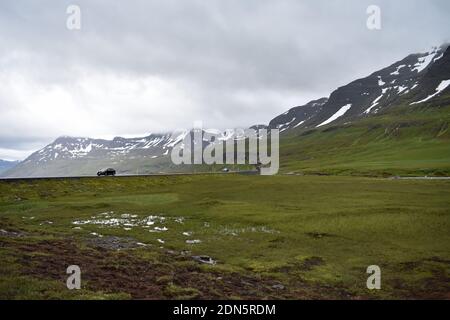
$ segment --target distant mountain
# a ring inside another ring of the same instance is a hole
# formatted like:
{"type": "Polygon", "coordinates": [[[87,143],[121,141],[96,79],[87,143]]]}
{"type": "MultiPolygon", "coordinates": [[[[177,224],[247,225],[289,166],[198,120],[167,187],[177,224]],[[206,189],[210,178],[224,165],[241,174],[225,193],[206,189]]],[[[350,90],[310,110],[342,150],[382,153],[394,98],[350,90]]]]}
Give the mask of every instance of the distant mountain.
{"type": "MultiPolygon", "coordinates": [[[[137,174],[167,172],[185,170],[190,167],[181,168],[171,163],[170,152],[175,145],[184,139],[189,132],[179,132],[177,133],[153,134],[145,137],[133,138],[116,137],[112,140],[96,139],[64,136],[58,138],[53,142],[40,150],[35,152],[15,167],[1,174],[6,177],[34,177],[57,176],[90,175],[94,175],[100,169],[108,167],[114,167],[119,174],[137,174]]],[[[225,140],[230,137],[229,132],[214,132],[220,135],[220,139],[225,140]]],[[[202,149],[206,146],[207,142],[203,141],[202,149]]]]}
{"type": "Polygon", "coordinates": [[[169,134],[152,134],[146,137],[126,139],[128,138],[117,137],[112,140],[96,139],[76,137],[60,137],[42,149],[32,154],[19,165],[3,174],[10,177],[47,176],[94,175],[99,169],[106,167],[117,167],[119,173],[139,173],[139,169],[146,172],[153,171],[158,171],[162,162],[164,169],[167,164],[169,151],[178,140],[169,134]]]}
{"type": "Polygon", "coordinates": [[[450,90],[450,50],[447,45],[433,48],[430,52],[419,54],[412,54],[401,60],[364,78],[356,80],[333,91],[329,98],[323,98],[310,102],[303,106],[293,108],[271,120],[269,126],[278,129],[283,132],[287,133],[293,129],[301,130],[306,128],[310,129],[333,124],[344,123],[366,118],[406,101],[412,104],[425,102],[432,103],[432,99],[437,97],[446,90],[450,90]]]}
{"type": "Polygon", "coordinates": [[[15,167],[19,162],[20,161],[13,161],[1,160],[0,158],[0,175],[3,171],[4,172],[15,167]]]}

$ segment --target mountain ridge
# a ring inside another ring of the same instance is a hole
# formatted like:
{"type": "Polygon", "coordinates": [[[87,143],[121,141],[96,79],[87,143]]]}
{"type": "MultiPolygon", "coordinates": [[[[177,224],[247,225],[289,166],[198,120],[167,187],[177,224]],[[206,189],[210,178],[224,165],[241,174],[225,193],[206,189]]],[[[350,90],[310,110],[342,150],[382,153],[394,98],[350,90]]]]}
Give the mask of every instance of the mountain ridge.
{"type": "Polygon", "coordinates": [[[318,109],[309,110],[310,115],[299,125],[298,118],[298,110],[307,109],[317,100],[313,100],[302,106],[293,108],[296,111],[294,115],[291,109],[269,121],[272,128],[281,128],[283,132],[293,129],[307,129],[313,127],[317,127],[330,119],[345,106],[351,105],[344,113],[329,123],[340,123],[357,119],[375,114],[397,103],[403,98],[408,98],[413,102],[418,98],[434,93],[434,89],[438,86],[437,79],[450,79],[450,51],[449,44],[445,44],[439,47],[433,47],[431,51],[419,54],[411,54],[389,66],[376,71],[366,77],[355,80],[334,90],[328,98],[321,98],[325,103],[320,104],[318,109]],[[424,78],[426,83],[421,83],[424,78]]]}
{"type": "MultiPolygon", "coordinates": [[[[285,136],[293,135],[302,140],[302,132],[320,129],[327,130],[328,127],[349,125],[377,117],[403,106],[411,106],[410,111],[418,110],[415,106],[427,105],[435,106],[450,105],[450,99],[447,94],[450,88],[450,48],[448,43],[438,47],[433,47],[429,52],[412,54],[363,78],[357,79],[334,90],[329,96],[313,100],[301,106],[294,107],[272,119],[268,125],[255,125],[250,128],[274,128],[279,129],[283,140],[285,136]]],[[[4,176],[80,175],[91,174],[103,166],[119,166],[119,173],[146,173],[176,171],[181,169],[171,165],[169,151],[184,134],[161,133],[135,138],[116,137],[112,140],[62,136],[42,149],[35,152],[15,167],[3,173],[4,176]]],[[[227,133],[223,132],[223,139],[226,139],[227,133]]],[[[408,108],[404,108],[405,112],[409,112],[408,108]]]]}

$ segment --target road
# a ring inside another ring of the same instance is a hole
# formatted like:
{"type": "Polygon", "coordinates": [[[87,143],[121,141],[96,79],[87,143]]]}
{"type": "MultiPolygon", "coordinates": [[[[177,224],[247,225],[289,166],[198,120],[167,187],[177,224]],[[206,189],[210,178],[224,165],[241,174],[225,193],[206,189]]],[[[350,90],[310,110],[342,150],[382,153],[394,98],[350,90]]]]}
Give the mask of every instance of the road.
{"type": "Polygon", "coordinates": [[[419,176],[415,177],[392,177],[388,179],[397,180],[397,179],[404,180],[450,180],[450,177],[434,177],[422,176],[419,176]]]}
{"type": "MultiPolygon", "coordinates": [[[[252,171],[241,171],[219,172],[209,172],[187,173],[165,173],[143,174],[121,174],[113,176],[102,176],[98,177],[97,175],[69,176],[38,177],[0,177],[0,181],[7,181],[30,180],[36,180],[69,179],[73,179],[96,178],[100,179],[111,178],[144,177],[172,176],[202,175],[230,174],[257,175],[257,171],[252,171]]],[[[418,176],[414,177],[390,177],[386,179],[393,180],[450,180],[450,177],[437,177],[418,176]]]]}
{"type": "Polygon", "coordinates": [[[174,176],[199,175],[231,174],[237,174],[252,175],[257,174],[257,171],[232,171],[228,172],[209,172],[187,173],[165,173],[143,174],[121,174],[113,176],[102,176],[98,177],[97,175],[68,176],[60,176],[38,177],[0,177],[0,181],[7,181],[30,180],[48,180],[69,179],[73,179],[96,178],[100,179],[115,178],[142,177],[174,176]]]}

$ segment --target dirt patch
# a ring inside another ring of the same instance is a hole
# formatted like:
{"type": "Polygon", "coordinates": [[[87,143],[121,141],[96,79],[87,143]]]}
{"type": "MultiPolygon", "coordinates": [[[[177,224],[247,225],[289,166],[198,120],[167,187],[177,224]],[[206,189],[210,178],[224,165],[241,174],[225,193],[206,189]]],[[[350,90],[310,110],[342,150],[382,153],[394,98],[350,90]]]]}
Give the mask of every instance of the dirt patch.
{"type": "Polygon", "coordinates": [[[327,233],[313,232],[307,232],[309,233],[304,233],[308,236],[313,238],[318,239],[329,237],[336,237],[336,235],[331,234],[327,233]]]}
{"type": "Polygon", "coordinates": [[[131,249],[141,247],[142,245],[134,239],[129,237],[103,236],[105,237],[99,237],[88,239],[87,243],[92,246],[97,247],[104,249],[112,250],[131,249]]]}
{"type": "Polygon", "coordinates": [[[312,256],[314,257],[309,257],[305,259],[305,260],[298,264],[297,265],[298,269],[302,270],[303,271],[309,271],[313,269],[313,268],[317,266],[324,265],[325,263],[325,261],[320,257],[312,256]]]}
{"type": "Polygon", "coordinates": [[[446,266],[443,268],[447,268],[450,264],[450,260],[448,260],[438,257],[432,257],[430,258],[412,261],[408,261],[400,263],[399,264],[399,268],[402,270],[409,271],[417,269],[423,266],[424,264],[429,263],[433,263],[440,264],[446,266]]]}
{"type": "Polygon", "coordinates": [[[432,257],[430,258],[399,263],[397,268],[401,272],[415,273],[423,276],[414,282],[405,282],[404,280],[395,278],[391,282],[392,287],[396,292],[396,294],[407,299],[450,299],[450,285],[449,269],[450,261],[439,257],[432,257]]]}
{"type": "Polygon", "coordinates": [[[272,272],[288,273],[289,274],[301,273],[305,272],[310,271],[315,267],[326,264],[325,263],[325,261],[320,257],[312,256],[314,257],[309,257],[301,261],[294,262],[283,266],[271,269],[272,272]]]}
{"type": "MultiPolygon", "coordinates": [[[[79,246],[75,239],[63,239],[59,240],[43,241],[26,243],[13,241],[4,242],[4,245],[13,251],[24,275],[42,279],[50,279],[65,282],[67,278],[66,269],[69,265],[80,265],[82,276],[82,284],[86,289],[108,293],[128,293],[133,299],[175,299],[179,298],[212,299],[240,298],[245,299],[294,299],[323,298],[346,299],[350,296],[345,291],[334,288],[324,291],[317,285],[300,280],[290,283],[281,283],[275,279],[252,272],[227,272],[217,270],[215,266],[203,264],[193,261],[192,256],[186,255],[162,252],[152,248],[143,248],[139,250],[110,250],[110,243],[105,247],[92,244],[88,242],[88,246],[79,246]],[[147,251],[154,258],[142,259],[147,251]]],[[[309,265],[317,265],[321,260],[313,258],[303,263],[309,265]]]]}

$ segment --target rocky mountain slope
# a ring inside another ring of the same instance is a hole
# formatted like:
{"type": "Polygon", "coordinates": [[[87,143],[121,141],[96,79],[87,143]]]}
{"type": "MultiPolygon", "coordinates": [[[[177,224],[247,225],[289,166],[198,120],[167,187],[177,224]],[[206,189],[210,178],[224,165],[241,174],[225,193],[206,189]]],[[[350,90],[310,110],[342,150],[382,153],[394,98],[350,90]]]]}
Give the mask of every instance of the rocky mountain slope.
{"type": "Polygon", "coordinates": [[[325,126],[330,124],[345,123],[368,117],[386,110],[391,107],[407,101],[412,104],[428,102],[450,88],[450,50],[446,44],[440,47],[432,48],[430,52],[419,54],[412,54],[401,60],[364,78],[356,80],[335,90],[329,97],[309,102],[305,106],[296,107],[273,119],[270,123],[270,127],[277,128],[286,133],[294,129],[307,129],[325,126]]]}
{"type": "MultiPolygon", "coordinates": [[[[333,92],[327,102],[319,107],[314,116],[295,128],[289,125],[282,133],[280,156],[281,172],[327,174],[349,174],[385,176],[399,175],[426,176],[450,176],[450,50],[445,46],[420,55],[411,55],[387,68],[376,72],[365,78],[357,80],[333,92]]],[[[290,119],[285,117],[280,124],[273,120],[270,125],[285,128],[290,119]]]]}

